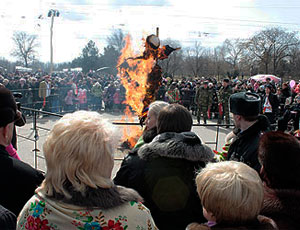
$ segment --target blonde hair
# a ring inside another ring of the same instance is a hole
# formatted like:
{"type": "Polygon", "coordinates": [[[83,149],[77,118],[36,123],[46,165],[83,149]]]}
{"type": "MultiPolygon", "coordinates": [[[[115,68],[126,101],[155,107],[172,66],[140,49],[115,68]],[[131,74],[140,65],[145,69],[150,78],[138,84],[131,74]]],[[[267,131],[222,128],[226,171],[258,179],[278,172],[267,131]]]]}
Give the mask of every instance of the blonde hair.
{"type": "Polygon", "coordinates": [[[201,200],[203,207],[215,216],[217,223],[226,222],[242,222],[256,218],[260,211],[263,203],[263,187],[261,179],[256,171],[245,164],[240,162],[230,161],[225,162],[210,163],[196,176],[197,191],[201,200]]]}
{"type": "Polygon", "coordinates": [[[60,119],[53,127],[43,146],[44,153],[47,167],[47,173],[44,181],[39,189],[44,191],[49,196],[53,196],[54,191],[63,195],[70,200],[71,196],[63,185],[68,181],[71,183],[75,191],[80,191],[84,196],[87,185],[92,188],[102,187],[100,188],[109,188],[114,184],[111,180],[111,174],[114,163],[112,154],[114,149],[112,142],[114,128],[96,112],[79,111],[73,113],[67,114],[60,119]]]}

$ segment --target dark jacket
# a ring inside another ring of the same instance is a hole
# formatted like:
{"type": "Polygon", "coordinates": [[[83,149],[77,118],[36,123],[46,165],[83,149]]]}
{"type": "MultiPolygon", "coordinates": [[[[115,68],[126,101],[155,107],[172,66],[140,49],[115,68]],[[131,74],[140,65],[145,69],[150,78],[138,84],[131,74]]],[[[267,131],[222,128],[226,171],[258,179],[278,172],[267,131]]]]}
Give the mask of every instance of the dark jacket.
{"type": "Polygon", "coordinates": [[[279,97],[279,103],[284,105],[286,101],[287,98],[292,96],[291,90],[287,87],[287,88],[281,90],[281,95],[279,97]]]}
{"type": "Polygon", "coordinates": [[[259,172],[260,168],[261,168],[260,164],[258,160],[258,150],[259,140],[262,133],[269,130],[270,125],[268,119],[264,115],[260,115],[256,123],[251,126],[246,130],[242,132],[239,130],[235,138],[229,148],[227,158],[229,160],[233,160],[245,163],[259,172]]]}
{"type": "Polygon", "coordinates": [[[0,176],[1,174],[0,183],[1,183],[0,190],[0,204],[11,211],[17,216],[25,204],[34,194],[35,189],[40,185],[44,178],[44,176],[38,171],[33,168],[29,165],[21,161],[11,157],[9,155],[6,151],[4,146],[0,145],[0,176]]]}
{"type": "MultiPolygon", "coordinates": [[[[279,110],[279,101],[277,95],[275,95],[271,93],[270,93],[268,98],[272,108],[272,113],[276,115],[278,114],[279,110]]],[[[263,107],[266,99],[266,96],[265,94],[262,100],[262,105],[263,107]]]]}
{"type": "Polygon", "coordinates": [[[139,158],[132,161],[132,169],[136,173],[131,173],[129,180],[135,180],[132,188],[136,189],[145,200],[145,204],[150,210],[156,224],[160,230],[169,229],[175,230],[178,229],[183,230],[190,222],[197,221],[203,221],[202,206],[197,194],[194,180],[196,171],[204,167],[206,162],[212,161],[213,157],[212,151],[209,147],[202,145],[201,141],[197,135],[191,132],[179,133],[170,133],[161,134],[155,137],[151,143],[143,145],[138,151],[139,158]]]}
{"type": "Polygon", "coordinates": [[[16,216],[11,212],[5,208],[1,205],[0,206],[0,229],[3,230],[15,230],[16,228],[16,216]]]}
{"type": "Polygon", "coordinates": [[[264,204],[261,213],[270,217],[275,221],[279,229],[295,230],[300,228],[300,191],[294,190],[277,190],[279,189],[272,190],[266,187],[265,191],[264,204]]]}
{"type": "Polygon", "coordinates": [[[127,155],[122,162],[121,166],[116,175],[114,179],[115,184],[130,188],[137,188],[139,187],[139,183],[137,179],[135,178],[137,177],[141,174],[143,169],[143,168],[139,166],[145,163],[137,154],[140,147],[146,143],[150,143],[155,137],[157,134],[157,128],[155,127],[149,130],[145,130],[142,136],[143,140],[144,143],[143,143],[138,147],[135,146],[132,150],[129,151],[127,155]]]}
{"type": "Polygon", "coordinates": [[[245,223],[240,224],[236,223],[226,224],[217,224],[211,227],[210,227],[205,224],[201,224],[193,223],[189,225],[186,229],[187,230],[236,230],[266,230],[277,229],[276,223],[271,219],[267,217],[259,215],[255,220],[245,223]]]}

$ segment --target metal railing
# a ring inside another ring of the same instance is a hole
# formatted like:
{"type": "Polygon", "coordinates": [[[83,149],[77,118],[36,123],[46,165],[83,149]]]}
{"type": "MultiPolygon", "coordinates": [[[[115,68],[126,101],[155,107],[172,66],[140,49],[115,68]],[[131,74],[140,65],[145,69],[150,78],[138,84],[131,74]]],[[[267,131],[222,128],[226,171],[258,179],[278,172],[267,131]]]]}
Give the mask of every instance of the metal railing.
{"type": "MultiPolygon", "coordinates": [[[[27,137],[23,135],[17,134],[18,137],[25,139],[34,143],[34,149],[32,150],[34,154],[34,161],[33,165],[37,170],[38,166],[38,158],[42,159],[46,159],[43,156],[39,154],[40,150],[38,148],[38,143],[40,135],[39,134],[39,130],[43,130],[48,132],[51,130],[48,128],[44,127],[39,124],[38,120],[41,115],[46,116],[59,117],[59,118],[63,116],[63,115],[35,109],[25,107],[21,107],[21,110],[24,111],[30,112],[32,116],[32,127],[31,129],[33,133],[33,138],[27,137]]],[[[193,124],[193,126],[198,127],[196,126],[203,127],[216,127],[216,133],[215,140],[206,142],[204,143],[210,145],[215,145],[215,149],[216,151],[218,147],[219,139],[220,127],[224,127],[229,125],[217,124],[193,124]]],[[[137,122],[114,122],[111,124],[116,125],[137,126],[141,124],[137,122]]],[[[114,158],[114,160],[123,160],[123,158],[114,158]]],[[[228,126],[232,126],[234,125],[230,125],[228,126]]]]}

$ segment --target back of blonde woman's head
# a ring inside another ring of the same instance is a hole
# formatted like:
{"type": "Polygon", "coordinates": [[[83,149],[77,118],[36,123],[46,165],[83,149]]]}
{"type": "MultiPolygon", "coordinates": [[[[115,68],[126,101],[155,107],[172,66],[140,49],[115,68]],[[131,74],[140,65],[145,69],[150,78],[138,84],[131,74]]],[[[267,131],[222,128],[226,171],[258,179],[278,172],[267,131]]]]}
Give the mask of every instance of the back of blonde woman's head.
{"type": "Polygon", "coordinates": [[[152,102],[149,106],[149,113],[151,110],[153,114],[157,117],[158,117],[159,112],[165,107],[169,105],[169,103],[164,101],[160,101],[159,100],[152,102]]]}
{"type": "Polygon", "coordinates": [[[81,192],[84,196],[87,186],[94,188],[100,187],[103,188],[108,188],[112,186],[111,175],[114,163],[113,158],[113,145],[112,139],[114,134],[112,125],[107,122],[97,112],[78,111],[64,116],[55,124],[45,142],[43,148],[47,166],[47,171],[46,176],[41,188],[48,196],[52,196],[54,191],[63,195],[67,198],[72,198],[64,186],[65,182],[70,182],[74,190],[81,192]]]}
{"type": "Polygon", "coordinates": [[[196,177],[197,190],[203,206],[207,211],[211,212],[215,217],[218,224],[224,222],[229,223],[239,223],[255,219],[260,212],[263,202],[263,186],[260,177],[256,171],[245,164],[240,162],[228,161],[227,162],[209,163],[196,177]]]}

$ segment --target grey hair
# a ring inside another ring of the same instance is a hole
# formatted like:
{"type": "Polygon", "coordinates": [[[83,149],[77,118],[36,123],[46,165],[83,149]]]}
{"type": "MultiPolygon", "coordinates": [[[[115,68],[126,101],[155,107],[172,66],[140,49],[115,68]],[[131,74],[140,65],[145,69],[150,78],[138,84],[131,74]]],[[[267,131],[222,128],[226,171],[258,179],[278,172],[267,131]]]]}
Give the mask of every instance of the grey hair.
{"type": "Polygon", "coordinates": [[[152,111],[157,118],[159,112],[165,107],[169,105],[169,103],[164,101],[160,101],[158,100],[153,102],[152,102],[149,107],[149,112],[152,111]]]}

